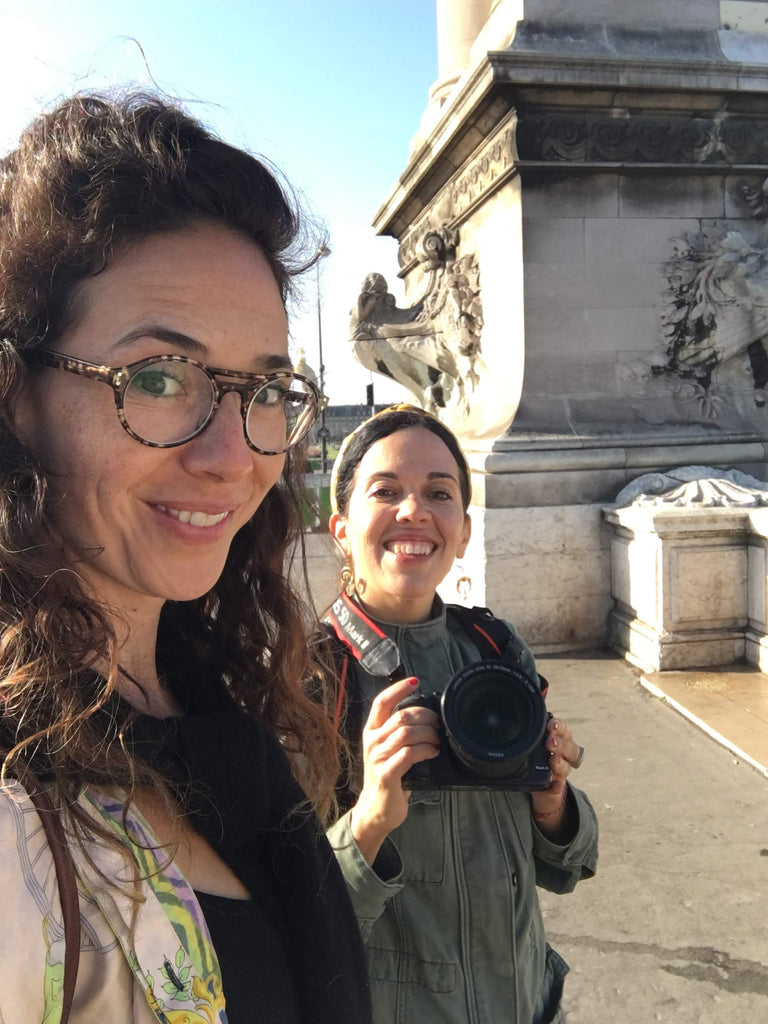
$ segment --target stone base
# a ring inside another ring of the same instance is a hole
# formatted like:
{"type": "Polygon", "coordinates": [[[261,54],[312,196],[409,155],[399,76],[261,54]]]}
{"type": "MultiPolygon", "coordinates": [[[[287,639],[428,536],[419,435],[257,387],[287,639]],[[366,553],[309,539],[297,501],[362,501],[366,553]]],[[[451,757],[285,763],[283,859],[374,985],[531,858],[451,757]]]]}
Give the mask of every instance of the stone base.
{"type": "Polygon", "coordinates": [[[746,634],[745,639],[745,659],[747,663],[754,666],[764,673],[768,673],[768,635],[749,629],[746,634]]]}
{"type": "Polygon", "coordinates": [[[744,660],[746,649],[744,629],[720,630],[703,630],[686,633],[661,633],[641,620],[626,615],[620,608],[612,610],[609,620],[609,646],[643,671],[653,672],[728,665],[744,660]]]}

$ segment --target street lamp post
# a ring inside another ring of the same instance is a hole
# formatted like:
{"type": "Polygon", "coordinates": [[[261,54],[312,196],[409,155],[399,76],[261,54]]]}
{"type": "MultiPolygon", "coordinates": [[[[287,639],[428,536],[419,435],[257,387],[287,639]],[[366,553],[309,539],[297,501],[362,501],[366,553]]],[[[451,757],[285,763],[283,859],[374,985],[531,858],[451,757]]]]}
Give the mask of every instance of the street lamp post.
{"type": "MultiPolygon", "coordinates": [[[[324,383],[324,374],[325,370],[323,358],[321,305],[320,272],[320,261],[329,255],[331,251],[327,244],[323,243],[317,250],[315,268],[316,266],[316,289],[319,357],[319,381],[321,396],[325,396],[324,383]]],[[[326,416],[325,403],[323,402],[320,415],[320,425],[317,435],[321,443],[321,471],[325,474],[328,470],[328,463],[327,452],[330,433],[326,425],[326,416]]]]}

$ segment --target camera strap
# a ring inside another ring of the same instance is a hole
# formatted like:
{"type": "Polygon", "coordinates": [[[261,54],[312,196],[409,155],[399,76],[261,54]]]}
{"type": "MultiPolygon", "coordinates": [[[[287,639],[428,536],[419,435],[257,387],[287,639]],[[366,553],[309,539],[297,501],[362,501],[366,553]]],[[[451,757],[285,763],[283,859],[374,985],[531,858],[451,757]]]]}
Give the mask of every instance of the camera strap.
{"type": "Polygon", "coordinates": [[[388,677],[393,681],[401,661],[399,649],[396,643],[379,628],[346,593],[342,592],[326,613],[323,620],[330,624],[339,640],[346,646],[365,671],[371,675],[388,677]]]}
{"type": "MultiPolygon", "coordinates": [[[[509,627],[504,621],[499,619],[486,607],[475,606],[470,608],[462,605],[446,604],[448,616],[456,618],[475,644],[483,658],[506,660],[520,669],[522,665],[522,657],[525,647],[522,641],[509,627]]],[[[542,697],[547,695],[548,681],[537,672],[542,697]]]]}
{"type": "Polygon", "coordinates": [[[396,643],[383,632],[356,604],[346,593],[342,592],[323,617],[322,621],[333,633],[340,646],[335,655],[339,683],[334,720],[334,724],[337,730],[341,728],[342,720],[346,718],[346,728],[348,735],[357,737],[361,734],[363,725],[363,714],[354,663],[349,655],[369,674],[386,678],[393,682],[402,675],[400,653],[396,643]]]}

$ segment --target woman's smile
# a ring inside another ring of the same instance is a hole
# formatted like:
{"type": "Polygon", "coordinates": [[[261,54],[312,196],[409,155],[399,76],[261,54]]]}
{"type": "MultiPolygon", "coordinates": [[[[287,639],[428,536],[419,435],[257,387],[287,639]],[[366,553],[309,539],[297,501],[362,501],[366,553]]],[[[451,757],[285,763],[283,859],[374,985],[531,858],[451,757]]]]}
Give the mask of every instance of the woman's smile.
{"type": "Polygon", "coordinates": [[[429,556],[436,550],[437,546],[434,542],[416,538],[401,538],[399,539],[392,539],[384,542],[385,549],[395,555],[416,556],[429,556]]]}
{"type": "Polygon", "coordinates": [[[181,507],[175,508],[160,504],[149,504],[156,521],[175,538],[189,544],[198,545],[218,543],[225,537],[229,537],[231,529],[232,510],[212,511],[181,507]]]}

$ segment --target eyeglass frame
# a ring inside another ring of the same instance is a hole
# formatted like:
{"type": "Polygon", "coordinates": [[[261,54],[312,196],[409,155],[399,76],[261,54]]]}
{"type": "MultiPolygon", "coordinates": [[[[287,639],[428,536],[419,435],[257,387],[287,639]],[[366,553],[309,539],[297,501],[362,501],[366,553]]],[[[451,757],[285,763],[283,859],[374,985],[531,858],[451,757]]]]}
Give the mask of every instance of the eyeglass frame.
{"type": "Polygon", "coordinates": [[[261,373],[229,370],[207,365],[188,356],[167,353],[144,358],[120,367],[111,367],[76,358],[51,349],[40,349],[31,354],[35,361],[42,365],[63,370],[110,386],[113,390],[117,415],[121,426],[134,440],[149,447],[165,449],[178,447],[201,435],[211,423],[225,395],[231,392],[239,395],[245,441],[252,450],[263,455],[280,455],[296,447],[306,436],[320,413],[329,403],[311,379],[289,370],[261,373]],[[182,440],[171,442],[158,442],[150,441],[136,433],[127,421],[124,410],[124,395],[134,376],[144,366],[159,362],[179,362],[192,365],[202,370],[212,383],[214,400],[208,416],[194,432],[182,440]],[[258,392],[270,383],[281,380],[300,380],[307,388],[306,399],[314,405],[312,418],[305,429],[296,440],[279,451],[262,449],[253,443],[247,432],[247,417],[253,399],[258,392]],[[219,382],[218,377],[235,377],[244,382],[219,382]]]}

